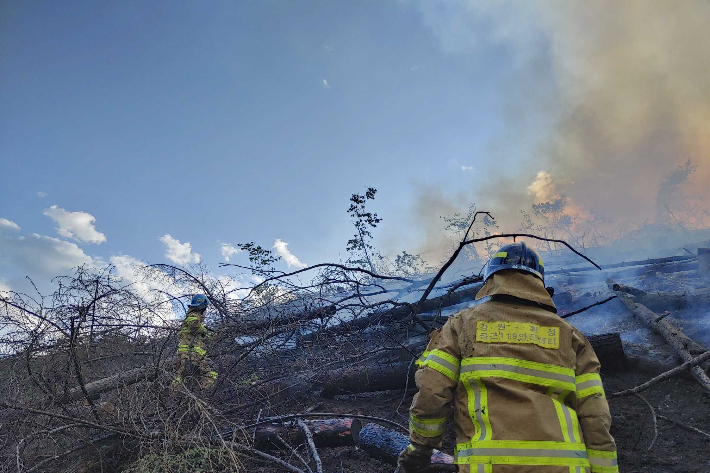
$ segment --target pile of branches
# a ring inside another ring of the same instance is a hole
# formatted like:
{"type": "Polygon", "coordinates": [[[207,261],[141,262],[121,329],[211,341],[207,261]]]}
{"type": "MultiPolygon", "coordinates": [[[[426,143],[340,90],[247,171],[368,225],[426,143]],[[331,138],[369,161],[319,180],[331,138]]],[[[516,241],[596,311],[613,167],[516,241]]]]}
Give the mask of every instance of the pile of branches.
{"type": "Polygon", "coordinates": [[[504,234],[468,239],[474,220],[447,262],[433,275],[378,274],[370,268],[340,264],[319,264],[291,272],[276,271],[268,250],[252,245],[249,249],[252,266],[221,265],[248,272],[229,276],[215,276],[202,266],[184,268],[162,264],[136,268],[136,280],[131,285],[114,276],[111,266],[102,272],[79,267],[74,275],[57,279],[58,289],[48,296],[13,293],[0,300],[0,344],[7,354],[0,361],[0,471],[54,471],[62,469],[134,465],[138,472],[150,462],[151,471],[180,471],[176,458],[190,465],[203,462],[213,471],[244,471],[245,462],[263,461],[289,471],[305,471],[291,463],[300,454],[297,446],[285,445],[285,455],[270,454],[254,447],[254,435],[243,428],[258,419],[315,407],[301,396],[322,385],[330,373],[359,363],[406,363],[410,368],[417,353],[405,343],[409,337],[427,334],[438,322],[420,316],[422,312],[439,309],[461,289],[481,281],[474,275],[451,286],[444,296],[429,298],[436,284],[467,245],[496,238],[526,237],[547,240],[534,235],[504,234]],[[173,386],[177,333],[186,302],[193,293],[205,293],[211,301],[207,322],[217,335],[208,353],[220,374],[215,390],[205,393],[196,386],[173,386]],[[417,293],[416,303],[399,302],[402,291],[417,293]]]}

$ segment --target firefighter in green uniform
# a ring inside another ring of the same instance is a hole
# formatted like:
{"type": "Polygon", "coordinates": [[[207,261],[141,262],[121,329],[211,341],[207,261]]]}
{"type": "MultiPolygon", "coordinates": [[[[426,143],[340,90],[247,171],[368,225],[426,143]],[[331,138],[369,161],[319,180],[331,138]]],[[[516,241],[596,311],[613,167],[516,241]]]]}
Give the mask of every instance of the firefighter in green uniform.
{"type": "Polygon", "coordinates": [[[205,313],[209,303],[206,295],[198,294],[192,298],[185,318],[180,328],[177,351],[179,359],[179,366],[173,386],[185,383],[184,377],[193,375],[190,371],[194,370],[198,376],[198,381],[201,388],[207,390],[213,387],[218,375],[212,368],[207,359],[206,342],[211,339],[211,334],[204,325],[205,313]],[[192,370],[188,369],[191,364],[192,370]]]}

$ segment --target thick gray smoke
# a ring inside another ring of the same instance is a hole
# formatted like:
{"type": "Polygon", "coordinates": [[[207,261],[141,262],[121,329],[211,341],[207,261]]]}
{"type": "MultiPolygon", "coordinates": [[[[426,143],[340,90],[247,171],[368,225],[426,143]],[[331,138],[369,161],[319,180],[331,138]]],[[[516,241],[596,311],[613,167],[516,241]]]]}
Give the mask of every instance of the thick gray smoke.
{"type": "MultiPolygon", "coordinates": [[[[520,210],[530,210],[533,204],[567,197],[564,213],[575,218],[579,232],[591,225],[602,234],[623,233],[620,228],[636,228],[648,224],[680,225],[687,229],[710,228],[710,9],[709,1],[655,2],[643,1],[547,2],[487,2],[474,0],[444,3],[418,2],[424,23],[439,39],[443,49],[466,60],[466,52],[484,44],[506,45],[520,72],[517,79],[508,84],[510,101],[506,115],[526,148],[520,160],[519,143],[491,143],[493,162],[502,163],[507,155],[518,155],[517,173],[495,173],[493,165],[485,174],[490,177],[485,185],[471,188],[470,197],[480,208],[493,211],[503,230],[518,230],[521,220],[520,210]],[[539,94],[540,81],[554,82],[553,94],[539,94]]],[[[423,225],[441,224],[437,217],[450,206],[464,211],[465,207],[430,194],[430,189],[421,189],[416,211],[423,225]]],[[[432,231],[423,249],[431,257],[446,253],[432,250],[442,245],[432,231]]]]}

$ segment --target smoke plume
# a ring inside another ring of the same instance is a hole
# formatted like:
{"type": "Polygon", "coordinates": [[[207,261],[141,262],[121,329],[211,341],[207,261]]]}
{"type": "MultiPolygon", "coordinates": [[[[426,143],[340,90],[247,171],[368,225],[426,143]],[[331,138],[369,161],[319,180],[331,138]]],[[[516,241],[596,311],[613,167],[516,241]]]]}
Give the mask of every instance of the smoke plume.
{"type": "MultiPolygon", "coordinates": [[[[504,231],[517,230],[520,225],[519,209],[530,209],[533,203],[551,201],[563,194],[578,221],[589,221],[593,215],[603,215],[610,228],[622,223],[671,225],[675,221],[693,228],[710,227],[710,39],[710,1],[652,2],[639,0],[579,2],[560,1],[516,2],[463,1],[447,3],[447,8],[432,6],[435,2],[418,3],[424,24],[438,37],[445,52],[465,56],[484,44],[505,45],[519,72],[509,86],[508,125],[519,141],[506,136],[505,142],[490,143],[495,163],[506,163],[506,155],[515,156],[517,173],[489,171],[491,178],[484,187],[472,188],[470,198],[482,209],[493,211],[504,231]]],[[[422,190],[421,200],[429,199],[422,190]]]]}

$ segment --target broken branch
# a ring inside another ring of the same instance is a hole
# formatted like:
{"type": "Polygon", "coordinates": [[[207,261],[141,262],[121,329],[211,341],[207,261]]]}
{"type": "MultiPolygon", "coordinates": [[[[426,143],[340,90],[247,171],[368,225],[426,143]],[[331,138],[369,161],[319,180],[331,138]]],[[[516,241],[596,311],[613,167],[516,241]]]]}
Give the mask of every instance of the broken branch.
{"type": "Polygon", "coordinates": [[[564,319],[574,315],[578,314],[587,310],[593,307],[604,304],[618,297],[615,295],[608,298],[585,307],[569,313],[565,314],[561,316],[560,317],[564,319]]]}
{"type": "Polygon", "coordinates": [[[298,426],[300,427],[304,434],[312,456],[316,464],[317,473],[323,473],[323,467],[322,462],[319,456],[313,439],[313,435],[308,427],[304,421],[299,417],[296,421],[298,426]]]}
{"type": "Polygon", "coordinates": [[[660,382],[671,378],[709,359],[710,359],[710,351],[706,351],[705,353],[674,368],[659,375],[644,383],[633,388],[618,392],[613,393],[612,396],[616,397],[639,393],[640,392],[660,382]]]}

